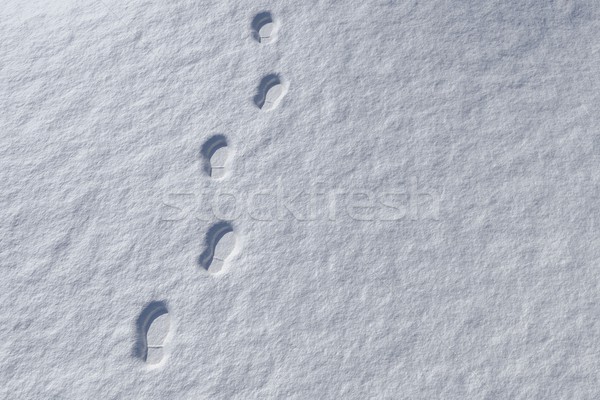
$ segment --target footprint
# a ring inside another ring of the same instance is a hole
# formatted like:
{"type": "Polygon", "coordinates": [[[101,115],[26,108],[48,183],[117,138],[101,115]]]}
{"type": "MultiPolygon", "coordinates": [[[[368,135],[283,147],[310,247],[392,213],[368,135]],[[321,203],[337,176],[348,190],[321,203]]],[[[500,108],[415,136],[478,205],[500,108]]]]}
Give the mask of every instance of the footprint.
{"type": "Polygon", "coordinates": [[[215,135],[207,140],[202,147],[201,154],[204,160],[204,164],[203,169],[208,175],[215,179],[220,179],[226,176],[228,160],[230,151],[229,151],[226,138],[222,135],[215,135]]]}
{"type": "Polygon", "coordinates": [[[254,98],[255,104],[261,109],[265,111],[271,111],[277,107],[287,92],[289,86],[286,82],[282,82],[280,78],[277,74],[269,74],[262,79],[258,88],[258,92],[254,98]]]}
{"type": "Polygon", "coordinates": [[[277,34],[279,29],[279,25],[277,21],[274,21],[272,16],[270,12],[261,12],[255,16],[252,22],[252,31],[254,39],[263,44],[269,44],[275,42],[277,39],[277,34]]]}
{"type": "Polygon", "coordinates": [[[136,346],[136,355],[150,365],[158,365],[165,357],[165,346],[167,343],[170,330],[170,318],[165,302],[155,301],[149,304],[145,307],[137,321],[138,339],[136,346]]]}
{"type": "Polygon", "coordinates": [[[199,261],[201,266],[209,272],[214,274],[222,271],[226,263],[227,259],[231,256],[235,249],[237,240],[236,235],[230,223],[226,222],[219,222],[211,227],[208,232],[206,238],[206,249],[202,254],[199,261]]]}

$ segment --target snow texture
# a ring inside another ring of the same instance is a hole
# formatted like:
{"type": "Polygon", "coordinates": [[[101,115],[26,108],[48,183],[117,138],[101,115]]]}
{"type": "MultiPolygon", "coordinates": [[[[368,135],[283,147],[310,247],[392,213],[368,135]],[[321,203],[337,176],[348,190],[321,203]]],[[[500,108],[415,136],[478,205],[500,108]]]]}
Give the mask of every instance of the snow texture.
{"type": "Polygon", "coordinates": [[[0,227],[0,399],[600,399],[600,3],[596,0],[512,0],[224,1],[6,0],[0,6],[0,192],[2,220],[0,227]],[[170,326],[159,365],[151,369],[140,355],[144,311],[156,304],[168,311],[170,326]],[[215,249],[214,233],[226,226],[237,241],[221,272],[213,275],[207,263],[215,249]],[[210,178],[210,143],[227,144],[228,172],[222,179],[210,178]],[[275,109],[264,113],[265,85],[275,77],[290,85],[275,109]],[[261,43],[257,16],[269,14],[278,40],[261,43]],[[247,203],[236,216],[230,193],[247,203]]]}

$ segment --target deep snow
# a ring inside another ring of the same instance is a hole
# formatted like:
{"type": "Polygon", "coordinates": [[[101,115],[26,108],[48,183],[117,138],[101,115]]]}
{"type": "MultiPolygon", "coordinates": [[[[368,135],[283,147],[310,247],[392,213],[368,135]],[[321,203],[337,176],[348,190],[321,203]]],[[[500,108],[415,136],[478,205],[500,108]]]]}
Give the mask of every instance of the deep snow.
{"type": "Polygon", "coordinates": [[[0,226],[0,398],[15,399],[170,399],[229,398],[366,399],[592,399],[600,397],[600,226],[600,3],[594,0],[391,1],[32,1],[9,0],[0,6],[0,169],[2,222],[0,226]],[[158,368],[149,368],[139,355],[141,313],[153,302],[166,306],[170,320],[167,354],[158,368]],[[209,232],[227,219],[237,235],[236,249],[218,274],[204,268],[199,259],[210,244],[209,232]],[[227,175],[218,180],[208,174],[202,146],[218,134],[227,139],[227,175]],[[256,100],[273,76],[288,90],[272,111],[262,110],[256,100]],[[256,41],[255,16],[268,11],[276,23],[276,41],[256,41]]]}

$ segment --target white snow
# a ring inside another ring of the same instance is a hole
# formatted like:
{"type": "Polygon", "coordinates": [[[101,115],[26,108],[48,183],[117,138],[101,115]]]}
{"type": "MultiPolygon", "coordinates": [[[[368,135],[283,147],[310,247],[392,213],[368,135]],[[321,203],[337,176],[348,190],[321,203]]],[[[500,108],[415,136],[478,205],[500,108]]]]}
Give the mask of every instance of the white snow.
{"type": "Polygon", "coordinates": [[[597,399],[600,395],[600,228],[600,2],[593,0],[458,0],[282,1],[33,1],[6,0],[0,7],[0,193],[2,216],[0,227],[0,399],[269,399],[597,399]],[[169,312],[168,339],[150,348],[148,361],[162,360],[150,370],[142,355],[144,312],[155,303],[169,312]],[[214,233],[223,229],[236,239],[222,272],[214,274],[207,261],[215,250],[214,233]],[[231,148],[223,180],[209,176],[212,139],[231,148]],[[261,109],[267,81],[276,76],[288,92],[269,113],[261,109]],[[278,25],[276,42],[258,42],[257,16],[266,16],[278,25]]]}
{"type": "Polygon", "coordinates": [[[275,85],[267,89],[263,106],[260,108],[266,111],[270,111],[275,109],[279,104],[283,98],[288,88],[282,84],[275,84],[275,85]]]}
{"type": "Polygon", "coordinates": [[[276,36],[276,30],[277,26],[275,23],[271,22],[266,24],[262,27],[261,28],[258,33],[260,38],[260,42],[266,44],[271,43],[275,40],[276,36]]]}
{"type": "Polygon", "coordinates": [[[273,16],[269,11],[264,11],[255,15],[252,21],[253,34],[256,40],[262,44],[269,44],[273,43],[277,40],[279,27],[279,22],[273,20],[273,16]]]}
{"type": "Polygon", "coordinates": [[[152,322],[147,333],[147,349],[146,362],[149,364],[160,364],[163,360],[165,355],[165,351],[164,349],[170,326],[170,321],[169,314],[167,313],[159,316],[155,319],[152,322]]]}
{"type": "Polygon", "coordinates": [[[218,179],[225,177],[227,171],[226,170],[227,163],[229,156],[229,149],[225,146],[216,150],[213,154],[210,159],[211,171],[211,175],[213,178],[218,179]]]}

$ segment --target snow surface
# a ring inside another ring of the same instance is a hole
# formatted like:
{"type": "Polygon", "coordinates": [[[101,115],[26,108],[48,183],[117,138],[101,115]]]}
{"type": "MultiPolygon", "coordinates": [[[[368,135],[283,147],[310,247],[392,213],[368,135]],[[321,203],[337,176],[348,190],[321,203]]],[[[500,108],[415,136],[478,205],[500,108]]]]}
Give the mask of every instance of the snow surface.
{"type": "Polygon", "coordinates": [[[347,399],[596,399],[600,397],[600,132],[600,2],[593,0],[517,0],[221,1],[9,0],[0,5],[0,169],[2,222],[0,226],[0,398],[13,399],[347,399]],[[140,313],[154,301],[166,305],[170,317],[168,357],[153,370],[137,355],[140,313]],[[198,261],[209,244],[208,231],[232,212],[231,195],[214,195],[226,192],[254,204],[230,221],[238,242],[223,274],[210,274],[198,261]],[[217,181],[206,174],[202,146],[213,135],[224,135],[231,150],[227,176],[217,181]],[[290,84],[288,92],[274,111],[262,112],[255,102],[262,80],[273,75],[290,84]],[[277,41],[267,45],[254,39],[252,21],[261,12],[270,12],[278,25],[277,41]]]}

